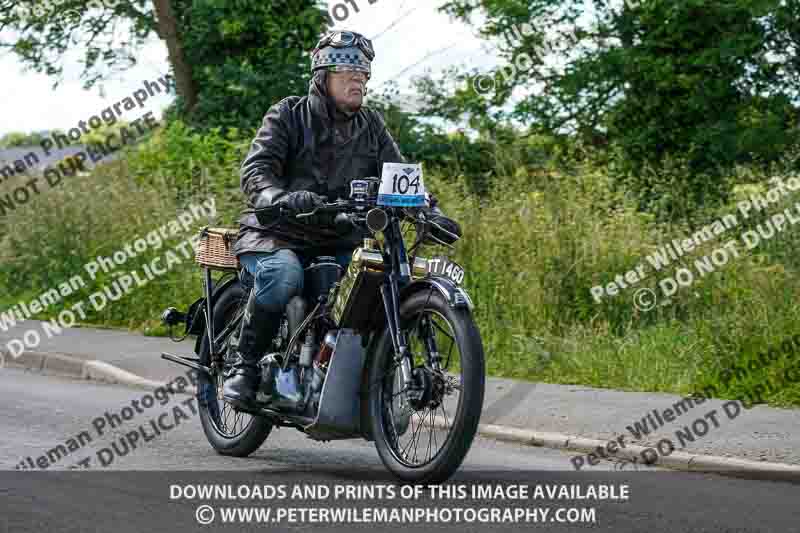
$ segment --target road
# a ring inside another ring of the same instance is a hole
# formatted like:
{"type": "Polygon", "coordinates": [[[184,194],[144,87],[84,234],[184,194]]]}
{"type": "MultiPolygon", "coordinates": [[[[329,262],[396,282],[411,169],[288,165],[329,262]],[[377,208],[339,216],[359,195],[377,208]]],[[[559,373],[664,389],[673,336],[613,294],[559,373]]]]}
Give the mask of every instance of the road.
{"type": "MultiPolygon", "coordinates": [[[[174,396],[164,405],[155,405],[99,437],[97,419],[115,413],[145,395],[147,391],[10,369],[0,370],[0,468],[7,470],[0,472],[0,531],[157,531],[182,527],[191,532],[201,528],[194,519],[198,500],[170,498],[170,485],[189,483],[257,484],[262,485],[325,483],[392,483],[371,443],[363,441],[314,442],[292,429],[275,429],[261,449],[247,459],[223,457],[214,453],[206,442],[189,396],[174,396]],[[140,444],[123,456],[118,453],[106,467],[102,467],[97,454],[127,432],[165,413],[164,421],[174,428],[140,444]],[[89,434],[93,440],[62,457],[56,457],[46,472],[31,473],[12,470],[29,456],[33,460],[83,432],[89,434]],[[89,472],[65,469],[90,456],[89,472]],[[174,417],[176,406],[186,417],[174,417]]],[[[800,513],[797,509],[798,486],[785,483],[751,481],[707,475],[660,471],[575,473],[570,471],[567,455],[556,450],[529,447],[477,438],[460,472],[451,480],[455,484],[490,483],[500,481],[532,484],[629,484],[630,499],[623,501],[595,501],[539,502],[543,506],[596,506],[596,524],[435,524],[369,524],[369,530],[417,530],[500,531],[538,528],[559,531],[603,531],[738,532],[800,532],[800,513]]],[[[268,530],[301,530],[350,531],[366,524],[315,524],[303,523],[270,525],[268,530]]],[[[236,530],[266,530],[264,524],[236,524],[236,530]]],[[[233,526],[203,526],[215,530],[233,526]]],[[[495,501],[493,505],[503,507],[507,503],[495,501]]],[[[366,506],[368,499],[354,503],[366,506]]],[[[611,463],[601,466],[612,471],[611,463]]]]}

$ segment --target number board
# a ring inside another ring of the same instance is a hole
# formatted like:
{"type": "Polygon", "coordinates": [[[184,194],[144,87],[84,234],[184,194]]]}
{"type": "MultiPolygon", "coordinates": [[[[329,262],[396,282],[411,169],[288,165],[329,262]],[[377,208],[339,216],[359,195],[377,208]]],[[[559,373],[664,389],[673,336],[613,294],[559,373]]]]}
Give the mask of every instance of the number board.
{"type": "Polygon", "coordinates": [[[384,163],[378,197],[377,204],[382,206],[403,207],[419,207],[428,206],[427,197],[424,185],[421,164],[389,163],[384,163]]]}
{"type": "Polygon", "coordinates": [[[464,269],[459,265],[446,257],[440,256],[429,259],[428,260],[427,270],[429,275],[437,275],[446,277],[458,285],[460,285],[463,281],[465,273],[464,269]]]}

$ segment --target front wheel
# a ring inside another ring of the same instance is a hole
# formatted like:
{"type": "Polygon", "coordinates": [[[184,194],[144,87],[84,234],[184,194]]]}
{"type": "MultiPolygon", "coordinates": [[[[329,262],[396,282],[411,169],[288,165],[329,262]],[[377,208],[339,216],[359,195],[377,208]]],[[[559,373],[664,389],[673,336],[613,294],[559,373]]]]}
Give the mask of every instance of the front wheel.
{"type": "Polygon", "coordinates": [[[412,364],[413,388],[406,388],[399,363],[395,361],[391,337],[387,329],[377,344],[369,378],[370,387],[369,400],[372,429],[377,450],[384,465],[396,476],[406,482],[423,483],[440,483],[449,478],[460,466],[470,447],[477,430],[483,402],[485,383],[485,362],[481,338],[470,311],[465,308],[452,308],[437,290],[416,292],[400,304],[401,327],[406,335],[412,364]]]}

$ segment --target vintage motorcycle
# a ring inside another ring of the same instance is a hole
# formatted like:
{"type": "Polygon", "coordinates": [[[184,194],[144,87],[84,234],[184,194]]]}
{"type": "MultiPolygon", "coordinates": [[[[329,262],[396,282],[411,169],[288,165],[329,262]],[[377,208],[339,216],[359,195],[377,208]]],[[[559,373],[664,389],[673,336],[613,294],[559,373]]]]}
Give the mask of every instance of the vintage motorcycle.
{"type": "Polygon", "coordinates": [[[231,354],[229,338],[237,332],[248,296],[247,273],[229,252],[236,231],[205,229],[197,251],[197,260],[204,269],[204,294],[184,314],[171,307],[161,317],[168,326],[184,325],[184,333],[197,335],[194,358],[162,353],[163,358],[199,370],[198,403],[202,426],[211,446],[221,454],[245,457],[260,447],[275,426],[296,428],[312,439],[323,441],[358,438],[374,441],[382,462],[400,481],[437,484],[449,478],[460,466],[476,434],[484,397],[485,363],[481,337],[472,315],[473,302],[461,286],[465,271],[446,257],[427,259],[415,255],[421,244],[443,244],[442,233],[457,238],[424,214],[431,197],[424,191],[420,165],[385,164],[383,177],[352,180],[350,198],[327,203],[305,216],[329,215],[337,227],[359,227],[369,237],[356,249],[346,270],[329,256],[317,257],[305,270],[305,291],[290,301],[272,347],[259,361],[262,372],[257,412],[238,411],[223,399],[222,387],[231,354]],[[407,250],[403,228],[416,228],[415,240],[407,250]],[[211,270],[228,270],[216,283],[212,283],[211,270]]]}

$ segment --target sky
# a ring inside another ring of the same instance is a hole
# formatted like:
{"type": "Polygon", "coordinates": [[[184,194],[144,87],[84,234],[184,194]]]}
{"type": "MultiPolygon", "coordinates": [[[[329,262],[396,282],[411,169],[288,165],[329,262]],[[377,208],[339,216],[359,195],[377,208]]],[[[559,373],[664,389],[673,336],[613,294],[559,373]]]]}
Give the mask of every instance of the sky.
{"type": "MultiPolygon", "coordinates": [[[[343,5],[348,9],[347,18],[335,24],[334,29],[350,29],[374,38],[376,53],[369,90],[379,93],[382,85],[391,80],[396,81],[404,93],[411,93],[410,82],[413,77],[429,72],[435,74],[454,64],[487,71],[498,64],[498,55],[489,44],[477,38],[477,29],[452,19],[436,10],[446,0],[374,0],[373,5],[367,0],[330,0],[328,6],[340,18],[344,17],[343,5]],[[358,13],[351,7],[355,3],[358,13]]],[[[64,59],[65,69],[63,83],[53,90],[53,80],[44,74],[23,71],[23,67],[14,54],[0,54],[0,68],[4,83],[0,84],[0,135],[13,131],[27,132],[54,129],[68,130],[104,109],[130,95],[146,80],[154,81],[169,72],[166,46],[155,35],[137,53],[138,65],[119,74],[90,90],[84,90],[80,79],[82,50],[78,48],[69,52],[64,59]]],[[[143,108],[131,112],[138,117],[151,110],[157,118],[173,97],[163,95],[147,99],[143,108]]]]}

